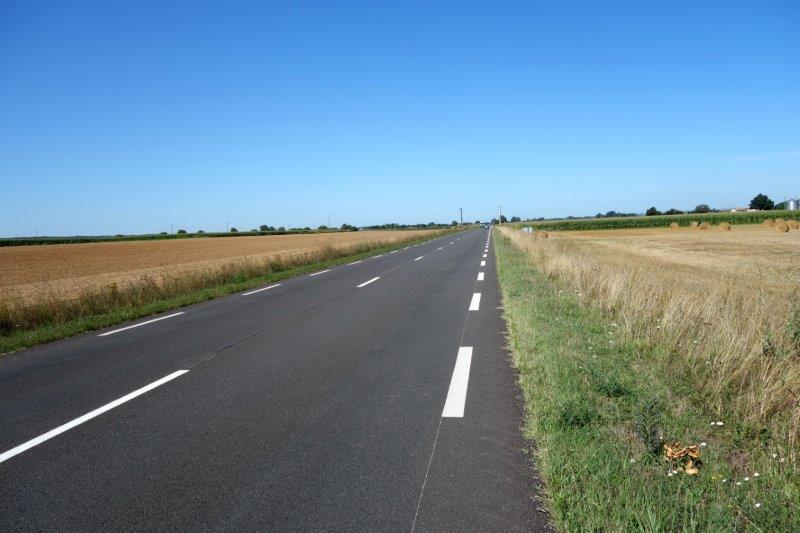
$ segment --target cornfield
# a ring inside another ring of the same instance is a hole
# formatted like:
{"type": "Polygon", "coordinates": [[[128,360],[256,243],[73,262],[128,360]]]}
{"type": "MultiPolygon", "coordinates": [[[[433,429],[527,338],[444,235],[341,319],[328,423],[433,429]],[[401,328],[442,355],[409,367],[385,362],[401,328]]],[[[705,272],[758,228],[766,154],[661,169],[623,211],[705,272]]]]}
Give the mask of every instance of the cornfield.
{"type": "Polygon", "coordinates": [[[657,227],[667,227],[673,222],[681,226],[688,226],[693,222],[700,224],[704,222],[714,225],[726,222],[733,225],[738,224],[756,224],[768,220],[778,218],[800,220],[800,211],[775,210],[771,211],[739,212],[735,213],[730,212],[695,214],[645,216],[639,217],[625,217],[551,220],[545,221],[529,221],[512,224],[514,228],[531,227],[539,230],[558,231],[640,228],[657,227]]]}

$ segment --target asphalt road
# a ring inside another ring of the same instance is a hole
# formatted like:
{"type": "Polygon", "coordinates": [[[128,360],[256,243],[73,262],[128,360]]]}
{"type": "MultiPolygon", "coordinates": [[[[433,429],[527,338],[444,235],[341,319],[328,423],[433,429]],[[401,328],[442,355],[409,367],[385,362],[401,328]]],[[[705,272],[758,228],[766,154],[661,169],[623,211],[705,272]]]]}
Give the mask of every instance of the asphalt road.
{"type": "Polygon", "coordinates": [[[547,527],[534,493],[535,478],[522,434],[522,404],[506,350],[500,298],[488,229],[443,238],[242,294],[236,294],[153,317],[45,345],[0,358],[0,530],[241,530],[541,530],[547,527]]]}

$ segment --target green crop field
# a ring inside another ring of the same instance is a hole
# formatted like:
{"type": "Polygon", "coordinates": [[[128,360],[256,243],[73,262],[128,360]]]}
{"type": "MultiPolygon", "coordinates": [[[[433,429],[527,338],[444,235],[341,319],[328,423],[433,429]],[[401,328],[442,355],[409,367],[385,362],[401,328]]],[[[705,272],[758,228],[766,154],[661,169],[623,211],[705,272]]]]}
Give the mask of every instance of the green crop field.
{"type": "Polygon", "coordinates": [[[512,224],[515,228],[528,227],[548,231],[567,231],[613,229],[642,228],[667,226],[674,221],[681,226],[687,226],[692,222],[718,224],[725,222],[732,224],[756,224],[768,219],[780,218],[800,220],[800,211],[773,210],[768,211],[740,212],[736,213],[728,212],[693,214],[603,218],[550,220],[542,221],[526,221],[512,224]]]}

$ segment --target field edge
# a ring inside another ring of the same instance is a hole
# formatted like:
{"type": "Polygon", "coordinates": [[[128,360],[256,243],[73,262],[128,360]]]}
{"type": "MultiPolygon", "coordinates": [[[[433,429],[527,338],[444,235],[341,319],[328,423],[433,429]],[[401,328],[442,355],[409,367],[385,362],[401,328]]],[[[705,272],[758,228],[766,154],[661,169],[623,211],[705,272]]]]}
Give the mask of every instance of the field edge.
{"type": "Polygon", "coordinates": [[[453,230],[444,230],[422,237],[403,240],[387,245],[380,243],[366,251],[347,255],[328,260],[310,262],[290,269],[219,284],[213,284],[177,295],[150,302],[139,306],[118,308],[104,313],[77,317],[65,323],[44,326],[0,336],[0,358],[23,349],[115,325],[224,296],[274,282],[304,275],[313,271],[362,259],[442,236],[468,231],[472,227],[453,230]]]}
{"type": "Polygon", "coordinates": [[[744,466],[760,473],[755,479],[742,473],[741,465],[730,464],[739,452],[728,427],[709,426],[709,416],[682,395],[687,384],[649,362],[663,356],[659,347],[629,340],[617,334],[612,323],[597,310],[582,305],[580,299],[565,286],[539,272],[522,251],[498,231],[493,236],[510,350],[518,373],[526,408],[525,433],[536,445],[532,452],[545,485],[543,493],[555,525],[561,530],[676,530],[680,529],[725,530],[737,529],[786,530],[800,527],[800,517],[790,502],[796,488],[791,471],[783,470],[777,459],[744,466]],[[703,467],[698,475],[689,476],[662,458],[661,440],[701,445],[703,467]],[[655,452],[647,452],[646,428],[653,436],[655,452]]]}

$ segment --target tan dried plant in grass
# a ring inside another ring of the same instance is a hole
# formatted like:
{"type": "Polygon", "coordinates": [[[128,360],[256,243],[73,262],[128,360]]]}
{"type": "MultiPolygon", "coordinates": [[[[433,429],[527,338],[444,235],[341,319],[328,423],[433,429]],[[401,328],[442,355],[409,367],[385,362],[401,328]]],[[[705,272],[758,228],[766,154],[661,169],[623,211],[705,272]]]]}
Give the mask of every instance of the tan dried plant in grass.
{"type": "Polygon", "coordinates": [[[704,230],[708,230],[711,226],[709,222],[705,221],[699,224],[699,229],[704,230]]]}
{"type": "Polygon", "coordinates": [[[690,223],[690,227],[693,228],[698,228],[699,224],[697,221],[691,221],[690,223]]]}
{"type": "Polygon", "coordinates": [[[676,222],[671,222],[669,225],[670,229],[678,229],[679,227],[678,223],[676,222]]]}
{"type": "MultiPolygon", "coordinates": [[[[757,427],[769,427],[774,436],[795,450],[800,432],[800,309],[792,307],[792,298],[788,291],[758,289],[749,279],[721,276],[693,268],[677,268],[674,263],[636,259],[617,248],[609,249],[562,237],[537,242],[520,232],[504,227],[501,232],[528,254],[534,264],[547,275],[560,280],[583,295],[591,305],[597,306],[612,316],[626,335],[667,348],[670,360],[656,361],[666,373],[693,369],[686,376],[695,382],[695,400],[729,418],[757,427]],[[797,324],[793,335],[787,324],[794,315],[797,324]]],[[[791,278],[786,286],[797,282],[791,278]]]]}
{"type": "Polygon", "coordinates": [[[780,222],[775,224],[774,228],[776,232],[781,233],[785,233],[789,232],[789,226],[786,222],[780,222]]]}
{"type": "Polygon", "coordinates": [[[722,231],[730,231],[731,229],[731,224],[727,222],[722,222],[721,224],[720,222],[719,229],[722,231]]]}
{"type": "Polygon", "coordinates": [[[794,219],[790,219],[786,221],[786,223],[790,229],[800,229],[800,222],[794,219]]]}
{"type": "Polygon", "coordinates": [[[765,226],[767,226],[771,227],[775,225],[775,219],[765,219],[762,224],[765,226]]]}

